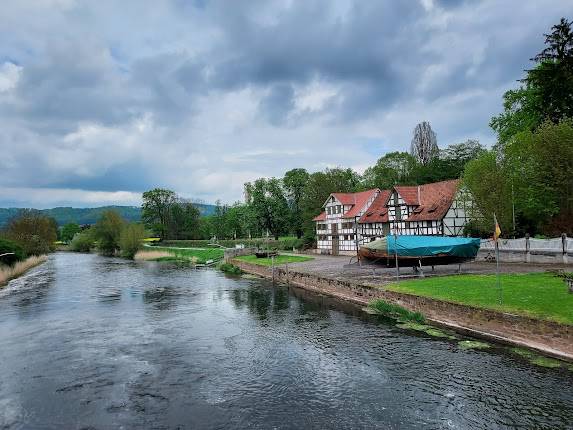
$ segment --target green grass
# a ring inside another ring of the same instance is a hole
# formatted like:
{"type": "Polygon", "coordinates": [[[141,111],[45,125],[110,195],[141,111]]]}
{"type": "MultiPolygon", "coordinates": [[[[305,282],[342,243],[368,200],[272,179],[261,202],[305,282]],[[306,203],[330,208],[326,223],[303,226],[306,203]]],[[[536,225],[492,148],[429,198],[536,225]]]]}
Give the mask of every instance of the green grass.
{"type": "Polygon", "coordinates": [[[425,317],[419,312],[412,312],[398,305],[384,301],[386,300],[379,299],[373,301],[369,303],[369,307],[375,310],[379,313],[383,315],[395,318],[401,321],[408,321],[415,322],[421,324],[425,323],[425,317]]]}
{"type": "Polygon", "coordinates": [[[204,264],[209,260],[217,261],[222,259],[224,255],[224,250],[219,248],[207,249],[175,249],[167,247],[154,247],[151,249],[168,252],[174,256],[172,257],[163,257],[158,259],[158,261],[194,261],[198,264],[204,264]]]}
{"type": "MultiPolygon", "coordinates": [[[[279,265],[287,263],[292,263],[303,262],[313,260],[313,257],[283,255],[279,255],[274,258],[274,264],[279,265]]],[[[272,258],[258,258],[254,255],[249,255],[245,256],[236,257],[236,259],[253,264],[268,266],[272,265],[272,258]]]]}
{"type": "Polygon", "coordinates": [[[498,303],[499,294],[496,284],[496,275],[458,275],[409,280],[384,286],[389,290],[424,296],[457,303],[529,316],[535,318],[554,321],[567,324],[573,324],[573,294],[569,293],[563,280],[549,273],[531,273],[527,274],[501,274],[502,298],[502,304],[498,303]]]}

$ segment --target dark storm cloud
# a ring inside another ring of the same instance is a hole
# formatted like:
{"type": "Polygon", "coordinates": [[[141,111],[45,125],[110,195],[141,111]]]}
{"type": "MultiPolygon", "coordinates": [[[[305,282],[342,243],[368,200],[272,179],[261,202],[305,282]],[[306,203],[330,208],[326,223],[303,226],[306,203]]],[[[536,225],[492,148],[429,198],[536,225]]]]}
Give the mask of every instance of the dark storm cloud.
{"type": "Polygon", "coordinates": [[[293,163],[312,169],[333,165],[350,165],[359,169],[376,161],[376,149],[406,150],[414,125],[421,120],[430,120],[442,146],[469,137],[492,139],[487,120],[501,109],[501,93],[514,86],[543,44],[543,33],[571,10],[566,0],[550,0],[542,5],[528,2],[430,0],[365,2],[349,0],[265,1],[234,2],[205,0],[160,2],[110,1],[42,0],[14,2],[5,6],[0,18],[0,147],[0,201],[3,187],[47,187],[106,191],[123,190],[137,192],[158,183],[190,195],[233,200],[240,197],[241,183],[260,174],[280,176],[293,163]],[[285,148],[293,149],[289,154],[272,156],[285,148]],[[244,165],[246,160],[258,161],[248,170],[244,165]]]}

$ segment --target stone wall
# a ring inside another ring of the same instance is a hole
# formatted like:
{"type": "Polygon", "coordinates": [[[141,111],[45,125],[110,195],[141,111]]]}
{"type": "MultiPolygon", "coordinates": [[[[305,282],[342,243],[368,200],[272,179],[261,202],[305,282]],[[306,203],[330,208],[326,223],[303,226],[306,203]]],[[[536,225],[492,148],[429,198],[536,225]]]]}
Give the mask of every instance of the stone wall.
{"type": "Polygon", "coordinates": [[[228,262],[232,259],[239,256],[252,255],[256,252],[256,248],[229,248],[224,250],[224,262],[228,262]]]}
{"type": "Polygon", "coordinates": [[[283,266],[274,268],[247,263],[239,260],[233,260],[232,263],[248,273],[256,274],[280,282],[289,283],[308,290],[329,295],[366,306],[371,300],[382,299],[399,305],[409,310],[422,312],[429,321],[473,336],[510,344],[532,348],[549,355],[573,361],[573,326],[516,315],[447,302],[430,298],[395,292],[347,281],[338,280],[290,270],[283,266]]]}

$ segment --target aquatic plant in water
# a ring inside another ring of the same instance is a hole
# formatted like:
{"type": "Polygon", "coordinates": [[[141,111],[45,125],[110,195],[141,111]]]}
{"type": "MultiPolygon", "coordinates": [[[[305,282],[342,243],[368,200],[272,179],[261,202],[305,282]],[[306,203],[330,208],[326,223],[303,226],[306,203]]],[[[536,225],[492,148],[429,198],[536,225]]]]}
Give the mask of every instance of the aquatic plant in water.
{"type": "Polygon", "coordinates": [[[527,359],[531,363],[542,367],[551,368],[560,368],[563,363],[559,360],[542,356],[531,351],[521,348],[515,347],[510,349],[510,351],[522,357],[527,359]]]}
{"type": "Polygon", "coordinates": [[[458,345],[461,349],[465,350],[476,349],[486,349],[491,348],[491,345],[485,342],[478,341],[472,340],[463,340],[459,342],[458,341],[458,345]]]}

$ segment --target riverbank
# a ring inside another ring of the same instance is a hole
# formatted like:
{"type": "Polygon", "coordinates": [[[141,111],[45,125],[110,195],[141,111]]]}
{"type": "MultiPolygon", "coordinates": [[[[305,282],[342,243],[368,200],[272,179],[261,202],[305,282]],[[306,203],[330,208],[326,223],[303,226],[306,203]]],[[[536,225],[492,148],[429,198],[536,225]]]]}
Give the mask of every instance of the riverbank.
{"type": "Polygon", "coordinates": [[[372,285],[346,279],[342,280],[301,271],[296,267],[268,267],[250,263],[237,258],[229,261],[244,271],[280,282],[289,283],[308,290],[336,297],[365,306],[373,300],[380,299],[399,305],[410,311],[422,313],[431,324],[442,327],[446,327],[460,333],[483,339],[515,346],[529,348],[549,356],[573,362],[573,326],[553,321],[536,319],[532,317],[446,301],[404,292],[392,291],[381,286],[372,285]]]}
{"type": "Polygon", "coordinates": [[[8,283],[11,280],[23,275],[29,270],[43,263],[47,260],[47,256],[43,255],[39,256],[33,256],[29,257],[25,260],[16,263],[12,266],[0,266],[0,287],[2,287],[8,283]]]}

